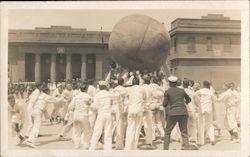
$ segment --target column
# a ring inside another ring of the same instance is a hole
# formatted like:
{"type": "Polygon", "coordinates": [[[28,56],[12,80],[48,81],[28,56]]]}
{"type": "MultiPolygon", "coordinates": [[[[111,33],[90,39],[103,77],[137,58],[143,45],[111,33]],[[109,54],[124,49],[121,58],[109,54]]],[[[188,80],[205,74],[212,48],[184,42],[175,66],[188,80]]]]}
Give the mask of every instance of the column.
{"type": "Polygon", "coordinates": [[[82,54],[81,59],[81,79],[83,80],[87,78],[86,73],[87,72],[86,65],[86,55],[84,54],[82,54]]]}
{"type": "Polygon", "coordinates": [[[102,78],[102,70],[103,56],[102,55],[98,55],[97,53],[96,58],[96,80],[101,80],[102,78]]]}
{"type": "Polygon", "coordinates": [[[41,75],[40,77],[41,73],[41,67],[40,63],[41,65],[40,61],[41,63],[40,54],[36,54],[35,57],[35,82],[40,82],[41,80],[41,75]]]}
{"type": "Polygon", "coordinates": [[[50,69],[51,67],[50,72],[50,77],[51,83],[56,82],[56,54],[51,54],[51,65],[50,69]]]}
{"type": "Polygon", "coordinates": [[[71,54],[66,54],[66,78],[67,80],[71,80],[72,79],[72,75],[71,62],[71,54]]]}

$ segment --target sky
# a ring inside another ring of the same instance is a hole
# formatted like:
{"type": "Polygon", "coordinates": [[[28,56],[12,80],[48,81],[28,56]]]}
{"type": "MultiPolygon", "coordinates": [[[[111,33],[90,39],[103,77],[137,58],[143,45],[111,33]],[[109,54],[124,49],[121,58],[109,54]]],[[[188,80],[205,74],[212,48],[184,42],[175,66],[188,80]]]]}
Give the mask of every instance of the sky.
{"type": "Polygon", "coordinates": [[[170,30],[171,22],[178,18],[201,18],[201,16],[205,16],[208,14],[223,14],[233,20],[240,20],[240,11],[234,10],[82,10],[29,10],[9,10],[8,15],[8,29],[33,29],[36,27],[50,27],[51,25],[68,26],[72,26],[72,28],[85,28],[91,31],[98,31],[102,28],[103,31],[111,31],[115,24],[122,18],[128,15],[133,14],[141,14],[149,16],[155,19],[164,24],[167,30],[170,30]]]}

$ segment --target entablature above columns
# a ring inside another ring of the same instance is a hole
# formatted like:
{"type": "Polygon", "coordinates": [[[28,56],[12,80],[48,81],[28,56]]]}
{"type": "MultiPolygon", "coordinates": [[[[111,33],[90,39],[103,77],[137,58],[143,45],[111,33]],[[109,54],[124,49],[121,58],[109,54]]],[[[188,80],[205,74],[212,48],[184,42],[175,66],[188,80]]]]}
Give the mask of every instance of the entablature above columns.
{"type": "Polygon", "coordinates": [[[18,43],[9,43],[9,52],[14,53],[41,53],[60,54],[66,54],[68,53],[73,54],[77,53],[75,54],[104,54],[108,53],[108,45],[106,44],[41,44],[23,43],[24,44],[18,43]]]}

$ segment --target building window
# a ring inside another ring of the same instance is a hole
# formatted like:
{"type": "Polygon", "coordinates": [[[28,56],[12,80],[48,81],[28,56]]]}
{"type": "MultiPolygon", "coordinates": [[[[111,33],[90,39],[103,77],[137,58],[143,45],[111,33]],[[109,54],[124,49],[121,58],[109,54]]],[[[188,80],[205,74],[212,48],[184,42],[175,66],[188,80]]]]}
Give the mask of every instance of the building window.
{"type": "Polygon", "coordinates": [[[191,53],[195,53],[196,49],[196,45],[195,38],[194,36],[191,36],[187,38],[187,52],[191,53]]]}
{"type": "Polygon", "coordinates": [[[87,54],[86,58],[87,58],[86,70],[87,78],[88,79],[95,79],[96,77],[96,54],[87,54]]]}
{"type": "Polygon", "coordinates": [[[174,52],[178,51],[177,50],[177,38],[175,36],[173,42],[174,52]]]}
{"type": "Polygon", "coordinates": [[[213,37],[207,37],[207,51],[213,51],[212,38],[213,37]]]}
{"type": "Polygon", "coordinates": [[[174,68],[174,75],[178,75],[177,68],[174,68]]]}
{"type": "MultiPolygon", "coordinates": [[[[30,53],[26,53],[25,56],[25,80],[29,82],[31,82],[35,81],[35,54],[30,53]]],[[[11,74],[12,76],[12,72],[11,70],[11,74]]]]}
{"type": "Polygon", "coordinates": [[[227,36],[224,40],[224,48],[223,49],[225,53],[230,53],[231,51],[231,39],[228,37],[227,36]]]}

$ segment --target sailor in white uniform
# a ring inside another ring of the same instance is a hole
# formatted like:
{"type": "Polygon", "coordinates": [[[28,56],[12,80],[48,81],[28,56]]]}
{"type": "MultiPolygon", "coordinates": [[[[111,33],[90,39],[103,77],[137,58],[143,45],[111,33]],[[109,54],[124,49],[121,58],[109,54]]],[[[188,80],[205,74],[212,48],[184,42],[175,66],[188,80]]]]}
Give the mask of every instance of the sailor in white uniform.
{"type": "Polygon", "coordinates": [[[72,100],[69,106],[69,110],[73,112],[73,139],[75,146],[77,149],[81,147],[81,143],[83,143],[84,149],[88,149],[90,144],[91,135],[92,133],[89,121],[89,114],[88,114],[90,106],[92,102],[93,101],[91,96],[89,96],[86,92],[88,87],[87,84],[84,84],[80,85],[80,92],[77,93],[72,100]],[[84,135],[84,138],[82,138],[82,135],[84,135]]]}
{"type": "Polygon", "coordinates": [[[108,89],[108,83],[105,81],[99,81],[99,87],[100,91],[95,95],[93,104],[91,106],[92,109],[97,110],[97,118],[95,123],[94,128],[93,134],[91,140],[90,150],[95,150],[96,148],[96,146],[103,131],[104,129],[104,150],[112,150],[112,130],[113,124],[112,113],[112,105],[113,93],[109,92],[108,89]]]}
{"type": "Polygon", "coordinates": [[[125,147],[126,150],[130,150],[137,149],[138,145],[140,130],[141,132],[142,121],[145,104],[146,95],[145,90],[138,84],[140,83],[138,78],[136,77],[134,77],[132,81],[132,87],[128,87],[128,124],[126,132],[125,147]]]}

